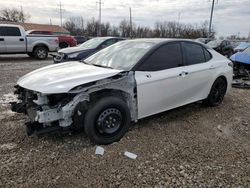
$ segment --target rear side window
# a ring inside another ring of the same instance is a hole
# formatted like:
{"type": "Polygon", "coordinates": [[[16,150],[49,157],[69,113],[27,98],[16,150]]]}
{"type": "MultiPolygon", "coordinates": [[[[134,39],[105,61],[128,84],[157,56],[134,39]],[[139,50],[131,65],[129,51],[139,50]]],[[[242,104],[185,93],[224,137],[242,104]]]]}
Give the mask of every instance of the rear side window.
{"type": "Polygon", "coordinates": [[[194,43],[184,42],[182,44],[184,53],[185,55],[185,63],[188,65],[198,64],[201,63],[206,62],[206,57],[205,59],[204,51],[202,46],[194,43]]]}
{"type": "Polygon", "coordinates": [[[207,49],[203,48],[206,61],[206,62],[210,60],[211,58],[212,60],[212,55],[209,53],[207,49]]]}
{"type": "Polygon", "coordinates": [[[170,44],[167,44],[159,48],[151,55],[150,55],[148,59],[147,58],[139,68],[140,71],[158,71],[173,68],[180,66],[182,66],[182,57],[181,48],[179,43],[174,43],[170,44]]]}
{"type": "Polygon", "coordinates": [[[19,28],[15,27],[1,27],[1,28],[0,32],[2,36],[21,36],[21,34],[19,28]]]}

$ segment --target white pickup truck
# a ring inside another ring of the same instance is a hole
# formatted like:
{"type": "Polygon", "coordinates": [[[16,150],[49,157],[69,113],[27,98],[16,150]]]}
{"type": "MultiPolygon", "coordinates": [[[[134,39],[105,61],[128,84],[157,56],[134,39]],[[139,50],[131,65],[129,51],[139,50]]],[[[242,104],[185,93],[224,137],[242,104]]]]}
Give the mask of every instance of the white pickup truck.
{"type": "Polygon", "coordinates": [[[48,56],[48,52],[50,52],[57,51],[59,42],[58,37],[46,35],[27,35],[23,27],[18,25],[4,24],[0,24],[0,54],[27,54],[31,57],[33,57],[42,60],[42,59],[46,59],[48,56]]]}

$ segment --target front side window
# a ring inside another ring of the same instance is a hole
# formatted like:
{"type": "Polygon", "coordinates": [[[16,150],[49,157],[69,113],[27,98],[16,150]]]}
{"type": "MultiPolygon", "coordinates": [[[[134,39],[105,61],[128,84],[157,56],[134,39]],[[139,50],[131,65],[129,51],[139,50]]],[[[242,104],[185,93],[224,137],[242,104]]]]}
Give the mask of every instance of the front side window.
{"type": "Polygon", "coordinates": [[[173,68],[184,65],[182,63],[182,57],[181,48],[179,43],[171,43],[163,46],[162,46],[156,50],[153,54],[149,56],[149,58],[145,61],[143,63],[139,68],[140,71],[158,71],[173,68]]]}
{"type": "Polygon", "coordinates": [[[19,28],[15,27],[2,27],[1,30],[2,30],[1,33],[2,36],[21,36],[21,34],[19,28]]]}
{"type": "Polygon", "coordinates": [[[192,65],[201,63],[206,62],[206,59],[205,59],[203,47],[201,45],[189,42],[184,42],[182,43],[183,49],[183,51],[185,55],[185,61],[186,65],[192,65]]]}

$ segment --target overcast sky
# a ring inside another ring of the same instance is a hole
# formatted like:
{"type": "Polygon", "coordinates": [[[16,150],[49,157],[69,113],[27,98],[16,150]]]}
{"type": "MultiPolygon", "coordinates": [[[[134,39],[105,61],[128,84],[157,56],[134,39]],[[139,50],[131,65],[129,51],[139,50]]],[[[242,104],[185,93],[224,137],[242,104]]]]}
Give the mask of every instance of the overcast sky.
{"type": "MultiPolygon", "coordinates": [[[[198,23],[209,20],[212,0],[103,0],[102,11],[102,21],[108,21],[114,24],[118,24],[123,19],[129,19],[129,7],[133,8],[132,9],[133,22],[139,25],[154,27],[154,21],[177,21],[180,13],[180,23],[198,23]]],[[[226,36],[240,33],[240,36],[248,36],[250,25],[250,0],[219,0],[215,5],[213,24],[217,32],[218,36],[226,36]]],[[[1,8],[20,8],[21,5],[25,12],[29,13],[31,17],[29,22],[40,23],[49,23],[51,18],[53,24],[60,24],[59,13],[59,0],[0,0],[1,8]]],[[[98,6],[96,3],[97,0],[61,0],[63,7],[63,18],[64,20],[72,16],[83,16],[86,20],[93,17],[98,18],[98,6]]]]}

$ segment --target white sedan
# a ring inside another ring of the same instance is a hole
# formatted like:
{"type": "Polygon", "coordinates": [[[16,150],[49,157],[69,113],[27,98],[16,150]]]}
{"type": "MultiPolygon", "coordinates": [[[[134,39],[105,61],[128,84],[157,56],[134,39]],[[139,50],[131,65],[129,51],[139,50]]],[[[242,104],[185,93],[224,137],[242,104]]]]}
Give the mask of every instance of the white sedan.
{"type": "Polygon", "coordinates": [[[123,137],[130,125],[131,121],[135,122],[139,119],[178,107],[198,101],[202,101],[209,106],[216,106],[222,103],[224,96],[229,90],[231,86],[233,72],[232,63],[226,58],[215,51],[204,45],[190,40],[166,39],[135,39],[120,42],[96,53],[83,61],[73,62],[69,62],[45,67],[34,71],[20,78],[17,84],[15,93],[19,95],[20,101],[12,105],[12,110],[20,113],[24,113],[28,115],[31,121],[27,125],[27,131],[29,135],[34,133],[39,134],[61,130],[75,130],[84,129],[89,138],[94,142],[100,144],[108,144],[117,141],[123,137]]]}

